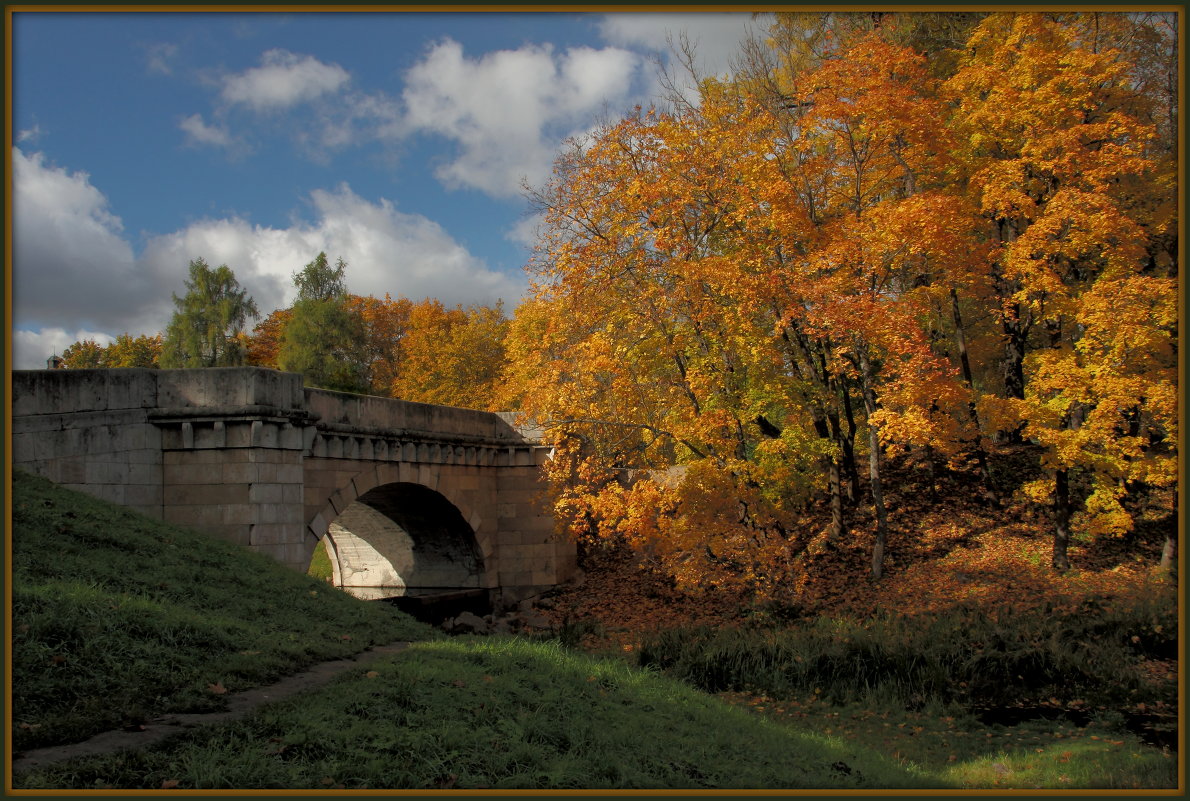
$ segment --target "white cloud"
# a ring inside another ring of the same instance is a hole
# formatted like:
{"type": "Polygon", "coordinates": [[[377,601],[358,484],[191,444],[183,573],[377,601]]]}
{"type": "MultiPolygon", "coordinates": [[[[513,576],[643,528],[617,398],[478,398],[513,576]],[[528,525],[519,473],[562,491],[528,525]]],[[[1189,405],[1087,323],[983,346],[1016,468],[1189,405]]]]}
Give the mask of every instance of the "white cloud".
{"type": "Polygon", "coordinates": [[[43,132],[40,128],[39,124],[35,124],[33,128],[20,131],[17,136],[17,141],[21,143],[28,142],[36,142],[41,136],[43,132]]]}
{"type": "Polygon", "coordinates": [[[24,328],[62,327],[122,331],[135,329],[157,301],[158,289],[137,270],[131,246],[123,237],[121,220],[109,210],[107,197],[90,183],[89,175],[46,164],[41,152],[27,156],[18,148],[13,148],[13,323],[24,328]]]}
{"type": "Polygon", "coordinates": [[[176,57],[179,49],[176,44],[168,43],[159,43],[147,47],[146,58],[147,67],[150,72],[166,75],[172,74],[172,63],[176,57]]]}
{"type": "Polygon", "coordinates": [[[446,303],[492,303],[501,298],[514,307],[526,289],[523,277],[491,270],[436,223],[422,216],[401,212],[386,198],[372,202],[355,194],[345,183],[332,190],[315,190],[309,198],[313,221],[295,220],[286,228],[259,226],[240,218],[203,220],[178,231],[149,239],[141,256],[135,257],[107,200],[84,173],[46,165],[40,152],[27,157],[14,147],[14,237],[13,294],[14,356],[19,367],[42,367],[50,354],[85,336],[107,343],[120,333],[155,333],[163,330],[173,312],[172,295],[184,293],[189,261],[201,257],[213,266],[228,264],[264,314],[293,301],[292,275],[321,252],[347,261],[347,287],[357,295],[435,297],[446,303]]]}
{"type": "Polygon", "coordinates": [[[556,54],[550,45],[527,45],[517,50],[488,53],[477,59],[467,58],[460,43],[447,39],[434,46],[404,77],[405,122],[409,130],[436,133],[455,141],[460,151],[455,159],[438,167],[437,175],[448,187],[472,187],[501,198],[519,194],[522,180],[538,185],[548,176],[558,141],[589,127],[593,118],[606,109],[615,114],[627,106],[644,60],[626,49],[577,47],[556,54]]]}
{"type": "Polygon", "coordinates": [[[535,213],[527,215],[517,222],[510,230],[505,233],[505,239],[531,249],[538,243],[539,231],[545,226],[545,213],[535,213]]]}
{"type": "Polygon", "coordinates": [[[16,330],[13,336],[13,356],[15,369],[42,369],[47,367],[47,361],[51,355],[62,355],[63,351],[73,343],[87,339],[95,340],[100,346],[107,346],[116,340],[107,333],[81,330],[71,333],[60,327],[50,327],[38,331],[16,330]]]}
{"type": "Polygon", "coordinates": [[[731,61],[738,53],[741,42],[746,39],[750,30],[762,29],[766,22],[763,18],[754,20],[751,13],[730,12],[716,13],[618,13],[605,15],[599,23],[600,34],[610,44],[623,47],[642,48],[654,52],[667,61],[672,60],[672,48],[680,47],[683,38],[694,47],[696,66],[702,76],[721,76],[731,74],[731,61]]]}
{"type": "Polygon", "coordinates": [[[313,223],[298,221],[283,229],[253,225],[241,219],[207,220],[149,242],[141,261],[153,273],[176,272],[179,289],[188,260],[202,256],[211,266],[228,263],[264,313],[292,302],[295,294],[291,276],[322,251],[333,261],[341,257],[348,265],[346,277],[349,290],[356,294],[383,297],[386,293],[414,298],[436,297],[448,304],[478,302],[491,303],[500,298],[516,303],[525,289],[520,278],[493,271],[450,237],[437,223],[419,215],[401,213],[386,198],[374,203],[360,197],[344,184],[333,191],[315,190],[309,197],[316,217],[313,223]]]}
{"type": "Polygon", "coordinates": [[[349,72],[335,64],[326,64],[311,56],[301,56],[282,49],[272,49],[262,54],[260,67],[251,68],[239,74],[227,76],[223,79],[222,98],[230,104],[244,104],[257,111],[265,111],[283,109],[338,91],[350,80],[349,72]]]}
{"type": "Polygon", "coordinates": [[[191,144],[227,148],[232,147],[234,140],[226,126],[208,125],[204,122],[202,115],[197,113],[180,120],[178,127],[187,134],[187,142],[191,144]]]}

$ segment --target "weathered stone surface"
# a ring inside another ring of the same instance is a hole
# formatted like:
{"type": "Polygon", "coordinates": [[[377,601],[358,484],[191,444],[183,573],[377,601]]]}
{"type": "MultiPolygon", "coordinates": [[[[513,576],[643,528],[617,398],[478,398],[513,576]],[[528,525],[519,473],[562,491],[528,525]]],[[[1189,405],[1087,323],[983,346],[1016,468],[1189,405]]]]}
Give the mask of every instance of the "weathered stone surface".
{"type": "Polygon", "coordinates": [[[543,460],[548,451],[527,440],[511,416],[303,388],[301,376],[258,368],[220,368],[203,370],[53,370],[13,372],[13,465],[167,520],[198,528],[269,554],[296,569],[305,570],[319,537],[328,537],[336,581],[345,586],[354,576],[359,594],[382,597],[392,589],[360,578],[367,571],[378,573],[380,584],[415,578],[419,585],[489,589],[513,603],[566,579],[574,568],[574,546],[551,541],[552,520],[537,507],[543,460]],[[410,528],[404,545],[354,512],[368,497],[404,498],[409,509],[382,511],[389,523],[410,528]],[[343,542],[333,542],[336,521],[362,528],[351,535],[374,540],[376,558],[368,565],[343,542]]]}

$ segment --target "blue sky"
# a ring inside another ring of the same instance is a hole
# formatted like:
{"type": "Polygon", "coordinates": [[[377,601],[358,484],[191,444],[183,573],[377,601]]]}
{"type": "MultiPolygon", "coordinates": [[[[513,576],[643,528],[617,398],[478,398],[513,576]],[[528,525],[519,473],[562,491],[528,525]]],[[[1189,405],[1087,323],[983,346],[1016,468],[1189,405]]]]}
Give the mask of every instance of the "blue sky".
{"type": "Polygon", "coordinates": [[[121,333],[153,333],[164,329],[193,257],[230,266],[265,314],[292,301],[291,275],[320,252],[346,260],[348,288],[359,294],[438,298],[447,304],[504,301],[511,311],[525,290],[524,266],[536,222],[521,186],[546,181],[559,144],[658,96],[658,63],[670,60],[667,36],[693,41],[703,73],[723,73],[740,40],[763,23],[746,14],[509,12],[215,13],[14,12],[12,16],[12,84],[13,366],[42,368],[50,354],[85,336],[105,343],[121,333]]]}

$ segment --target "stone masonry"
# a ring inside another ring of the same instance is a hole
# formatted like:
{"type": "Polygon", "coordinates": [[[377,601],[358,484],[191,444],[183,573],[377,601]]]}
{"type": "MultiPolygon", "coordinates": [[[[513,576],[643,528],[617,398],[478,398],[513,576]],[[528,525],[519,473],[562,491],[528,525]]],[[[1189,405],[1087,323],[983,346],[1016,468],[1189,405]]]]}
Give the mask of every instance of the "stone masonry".
{"type": "MultiPolygon", "coordinates": [[[[466,585],[486,588],[506,602],[531,595],[568,578],[575,569],[574,547],[553,537],[553,520],[540,510],[541,468],[549,452],[514,428],[506,415],[305,388],[299,375],[258,368],[215,368],[198,370],[111,369],[13,371],[13,465],[170,522],[184,524],[268,554],[296,569],[305,570],[316,545],[353,504],[402,497],[425,506],[428,490],[455,508],[469,530],[478,559],[466,585]]],[[[426,569],[422,581],[442,580],[444,565],[426,569]]],[[[337,573],[352,571],[338,552],[337,573]]]]}

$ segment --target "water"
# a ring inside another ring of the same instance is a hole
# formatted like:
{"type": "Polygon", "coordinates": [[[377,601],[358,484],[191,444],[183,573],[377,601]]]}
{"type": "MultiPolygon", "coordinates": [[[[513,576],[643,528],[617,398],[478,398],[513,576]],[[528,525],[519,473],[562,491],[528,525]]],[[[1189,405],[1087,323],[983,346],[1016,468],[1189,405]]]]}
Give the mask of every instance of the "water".
{"type": "Polygon", "coordinates": [[[467,588],[421,588],[404,588],[404,594],[378,599],[393,606],[423,622],[437,625],[448,618],[455,617],[464,611],[469,611],[481,617],[492,612],[492,605],[489,591],[485,589],[467,588]]]}

